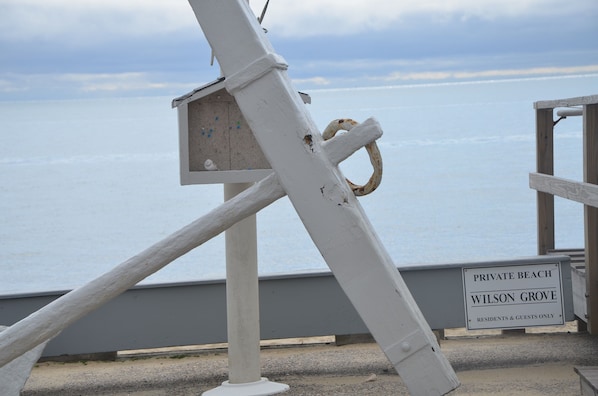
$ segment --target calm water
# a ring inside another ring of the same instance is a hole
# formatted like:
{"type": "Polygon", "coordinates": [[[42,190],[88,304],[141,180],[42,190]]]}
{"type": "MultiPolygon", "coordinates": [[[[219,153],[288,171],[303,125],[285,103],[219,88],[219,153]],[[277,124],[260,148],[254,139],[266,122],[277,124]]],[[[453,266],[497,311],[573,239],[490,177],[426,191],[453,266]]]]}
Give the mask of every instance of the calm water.
{"type": "MultiPolygon", "coordinates": [[[[219,205],[222,200],[222,185],[179,186],[176,111],[170,108],[170,97],[147,98],[7,103],[0,103],[0,294],[76,287],[108,270],[219,205]]],[[[450,84],[312,91],[311,113],[321,130],[334,118],[348,117],[360,120],[375,115],[385,131],[379,143],[385,166],[382,186],[373,194],[360,199],[377,232],[398,266],[404,265],[479,260],[534,255],[536,250],[535,192],[528,188],[528,173],[535,169],[534,101],[597,94],[598,75],[450,84]]],[[[261,274],[326,268],[286,197],[258,214],[258,235],[261,274]]],[[[149,278],[146,282],[181,281],[220,277],[225,274],[223,237],[216,238],[149,278]]],[[[581,118],[569,118],[556,126],[556,175],[581,180],[581,118]]],[[[582,205],[557,199],[557,245],[561,247],[581,247],[583,243],[582,205]]],[[[360,152],[341,166],[347,177],[360,184],[371,175],[366,155],[360,152]]]]}

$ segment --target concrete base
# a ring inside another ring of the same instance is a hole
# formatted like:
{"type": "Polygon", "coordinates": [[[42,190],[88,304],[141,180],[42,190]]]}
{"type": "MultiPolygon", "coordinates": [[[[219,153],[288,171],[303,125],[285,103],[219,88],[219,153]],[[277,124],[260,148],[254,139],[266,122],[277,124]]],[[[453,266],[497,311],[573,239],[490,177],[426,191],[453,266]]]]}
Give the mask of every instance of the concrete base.
{"type": "Polygon", "coordinates": [[[201,396],[264,396],[277,394],[285,392],[290,389],[288,385],[274,382],[270,382],[267,378],[262,377],[261,380],[255,382],[239,384],[231,384],[227,381],[223,382],[222,385],[217,388],[204,392],[201,396]]]}
{"type": "MultiPolygon", "coordinates": [[[[40,357],[47,342],[42,344],[41,344],[5,365],[0,368],[0,383],[2,386],[2,396],[19,396],[25,384],[31,373],[33,367],[40,357]]],[[[8,328],[5,326],[0,326],[0,332],[8,328]]]]}

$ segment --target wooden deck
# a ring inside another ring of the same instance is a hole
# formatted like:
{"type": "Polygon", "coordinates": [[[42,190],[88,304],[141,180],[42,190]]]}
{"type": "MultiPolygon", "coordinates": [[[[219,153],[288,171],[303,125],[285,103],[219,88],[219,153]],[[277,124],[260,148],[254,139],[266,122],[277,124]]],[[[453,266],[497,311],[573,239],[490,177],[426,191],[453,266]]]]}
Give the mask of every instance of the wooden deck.
{"type": "Polygon", "coordinates": [[[575,372],[580,376],[581,394],[583,396],[598,396],[598,366],[592,366],[588,367],[575,367],[575,372]]]}

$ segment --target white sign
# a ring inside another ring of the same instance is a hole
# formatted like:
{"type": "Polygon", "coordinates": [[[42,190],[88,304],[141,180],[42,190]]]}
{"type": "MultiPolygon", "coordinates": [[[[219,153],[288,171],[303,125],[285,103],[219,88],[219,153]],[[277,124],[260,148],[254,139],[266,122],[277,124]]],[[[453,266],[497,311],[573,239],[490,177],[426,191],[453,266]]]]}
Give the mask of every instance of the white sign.
{"type": "Polygon", "coordinates": [[[471,330],[480,329],[497,329],[520,328],[537,326],[564,325],[564,307],[563,302],[560,263],[551,264],[536,264],[520,266],[502,266],[463,268],[463,275],[467,329],[471,330]]]}

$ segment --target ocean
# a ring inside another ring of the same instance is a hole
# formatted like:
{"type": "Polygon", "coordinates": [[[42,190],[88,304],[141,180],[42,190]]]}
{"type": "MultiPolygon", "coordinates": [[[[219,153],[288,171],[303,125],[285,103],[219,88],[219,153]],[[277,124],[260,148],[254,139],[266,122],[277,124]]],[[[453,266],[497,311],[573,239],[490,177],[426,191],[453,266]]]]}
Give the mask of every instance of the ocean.
{"type": "MultiPolygon", "coordinates": [[[[55,101],[0,102],[0,294],[71,289],[93,279],[218,206],[223,200],[222,185],[179,185],[177,118],[169,97],[145,97],[55,101]]],[[[535,120],[533,101],[598,94],[598,74],[587,75],[361,88],[311,90],[309,110],[321,131],[334,118],[352,118],[359,121],[376,116],[385,133],[378,142],[384,164],[382,185],[373,194],[359,198],[369,219],[397,266],[503,259],[536,255],[536,194],[528,185],[528,173],[535,171],[535,120]]],[[[326,269],[325,264],[286,197],[257,214],[260,274],[326,269]]],[[[217,237],[145,280],[144,284],[209,279],[225,277],[224,238],[217,237]]],[[[555,126],[555,175],[582,180],[582,118],[570,117],[555,126]]],[[[583,205],[556,198],[557,247],[583,247],[583,205]]],[[[366,182],[372,170],[363,149],[340,166],[347,177],[360,185],[366,182]]]]}

